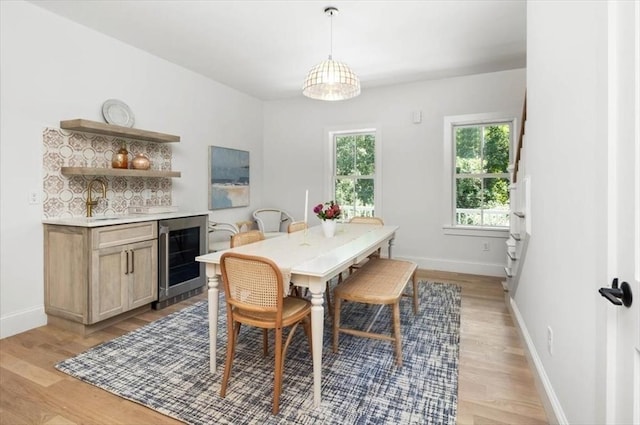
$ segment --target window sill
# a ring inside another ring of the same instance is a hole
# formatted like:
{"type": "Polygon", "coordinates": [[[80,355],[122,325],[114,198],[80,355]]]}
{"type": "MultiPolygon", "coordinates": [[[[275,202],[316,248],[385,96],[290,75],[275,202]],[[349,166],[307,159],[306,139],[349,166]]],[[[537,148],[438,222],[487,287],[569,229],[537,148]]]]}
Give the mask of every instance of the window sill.
{"type": "Polygon", "coordinates": [[[474,227],[454,226],[447,225],[443,227],[443,233],[446,235],[462,236],[483,237],[499,238],[508,239],[509,235],[509,228],[474,227]]]}

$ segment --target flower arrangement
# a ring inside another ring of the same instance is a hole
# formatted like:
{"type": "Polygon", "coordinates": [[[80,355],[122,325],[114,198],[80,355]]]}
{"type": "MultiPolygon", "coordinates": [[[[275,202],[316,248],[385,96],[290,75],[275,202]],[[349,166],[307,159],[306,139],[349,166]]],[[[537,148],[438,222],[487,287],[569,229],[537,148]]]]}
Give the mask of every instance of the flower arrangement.
{"type": "Polygon", "coordinates": [[[332,200],[323,204],[319,204],[314,207],[313,212],[322,220],[334,220],[339,219],[341,215],[341,211],[340,207],[337,203],[332,200]],[[323,207],[326,206],[326,208],[323,207]]]}

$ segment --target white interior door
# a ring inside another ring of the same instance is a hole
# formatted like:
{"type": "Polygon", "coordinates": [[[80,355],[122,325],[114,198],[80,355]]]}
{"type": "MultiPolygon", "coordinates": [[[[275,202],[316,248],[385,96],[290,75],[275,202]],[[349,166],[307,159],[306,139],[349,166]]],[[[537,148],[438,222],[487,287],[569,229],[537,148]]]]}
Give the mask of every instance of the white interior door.
{"type": "Polygon", "coordinates": [[[630,285],[633,299],[630,307],[610,305],[607,312],[607,424],[640,424],[640,217],[640,14],[640,1],[609,1],[608,36],[609,58],[608,65],[608,134],[609,166],[608,271],[609,279],[618,278],[620,285],[624,281],[630,285]]]}

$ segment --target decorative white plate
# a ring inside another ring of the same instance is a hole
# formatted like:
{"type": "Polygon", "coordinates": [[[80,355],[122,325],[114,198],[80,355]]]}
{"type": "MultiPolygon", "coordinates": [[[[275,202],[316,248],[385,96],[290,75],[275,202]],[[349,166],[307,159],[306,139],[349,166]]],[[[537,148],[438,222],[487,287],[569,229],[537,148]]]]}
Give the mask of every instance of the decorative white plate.
{"type": "Polygon", "coordinates": [[[131,128],[134,124],[134,116],[128,105],[121,101],[116,99],[107,99],[102,106],[102,111],[104,118],[107,123],[131,128]]]}

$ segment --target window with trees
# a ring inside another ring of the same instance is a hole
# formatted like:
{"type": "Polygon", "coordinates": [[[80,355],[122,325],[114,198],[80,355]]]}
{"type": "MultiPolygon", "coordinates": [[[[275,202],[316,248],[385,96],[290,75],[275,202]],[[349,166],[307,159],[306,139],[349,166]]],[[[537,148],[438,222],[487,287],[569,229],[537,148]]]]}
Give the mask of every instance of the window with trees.
{"type": "Polygon", "coordinates": [[[513,121],[494,122],[494,121],[459,124],[452,124],[453,174],[453,205],[455,205],[453,221],[453,226],[502,227],[509,227],[509,194],[510,176],[508,171],[513,121]]]}
{"type": "Polygon", "coordinates": [[[374,130],[364,132],[342,133],[334,133],[332,137],[333,153],[334,160],[333,175],[334,198],[342,208],[344,219],[348,220],[355,216],[375,216],[376,170],[376,134],[374,130]]]}

